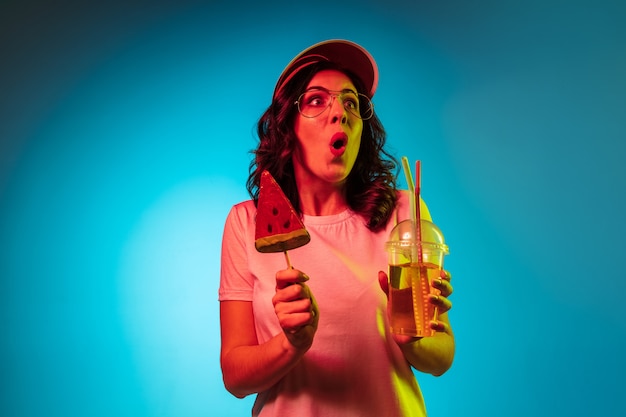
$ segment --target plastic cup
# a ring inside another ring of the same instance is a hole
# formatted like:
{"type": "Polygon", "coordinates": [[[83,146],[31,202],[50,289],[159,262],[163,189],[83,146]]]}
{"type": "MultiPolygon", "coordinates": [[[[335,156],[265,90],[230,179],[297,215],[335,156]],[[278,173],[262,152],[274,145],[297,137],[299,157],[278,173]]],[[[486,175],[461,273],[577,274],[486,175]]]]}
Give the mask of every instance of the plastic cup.
{"type": "Polygon", "coordinates": [[[393,333],[418,337],[428,337],[434,335],[435,331],[430,328],[430,320],[437,320],[438,312],[434,305],[429,302],[429,294],[439,294],[438,289],[432,288],[432,281],[439,278],[443,265],[444,258],[449,252],[440,229],[432,222],[425,220],[421,220],[421,257],[419,253],[420,245],[414,237],[415,230],[413,221],[409,219],[398,223],[392,231],[386,244],[389,264],[389,296],[391,329],[393,333]]]}

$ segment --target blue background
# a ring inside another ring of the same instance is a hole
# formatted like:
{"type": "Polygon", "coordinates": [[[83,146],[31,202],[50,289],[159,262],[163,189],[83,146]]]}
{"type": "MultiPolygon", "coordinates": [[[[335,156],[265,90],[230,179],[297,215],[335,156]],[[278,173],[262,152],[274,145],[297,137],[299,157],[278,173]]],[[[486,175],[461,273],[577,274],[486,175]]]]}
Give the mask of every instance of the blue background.
{"type": "Polygon", "coordinates": [[[0,416],[249,416],[252,398],[237,400],[223,389],[219,367],[218,284],[220,239],[225,215],[232,204],[247,198],[244,186],[254,140],[254,124],[267,105],[280,70],[303,48],[328,38],[348,38],[364,45],[378,60],[381,82],[374,103],[388,131],[390,151],[422,162],[422,193],[452,250],[447,262],[455,287],[451,317],[459,344],[453,369],[440,378],[418,375],[431,416],[624,415],[625,333],[624,272],[626,113],[626,5],[620,1],[371,1],[263,2],[243,6],[239,2],[163,1],[98,2],[13,0],[0,2],[0,299],[1,337],[0,416]]]}

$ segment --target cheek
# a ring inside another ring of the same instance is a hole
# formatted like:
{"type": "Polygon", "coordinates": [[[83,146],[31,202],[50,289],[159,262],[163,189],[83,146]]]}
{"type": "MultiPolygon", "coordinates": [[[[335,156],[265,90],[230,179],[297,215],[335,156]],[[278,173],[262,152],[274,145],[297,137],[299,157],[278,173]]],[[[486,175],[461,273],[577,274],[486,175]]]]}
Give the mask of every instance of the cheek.
{"type": "Polygon", "coordinates": [[[304,119],[298,118],[294,124],[294,130],[297,140],[297,144],[300,146],[305,146],[308,144],[316,143],[322,128],[317,119],[304,119]]]}
{"type": "Polygon", "coordinates": [[[356,126],[353,130],[352,140],[350,142],[354,144],[355,147],[359,148],[361,143],[362,137],[362,123],[360,126],[356,126]]]}
{"type": "Polygon", "coordinates": [[[307,137],[309,133],[310,129],[309,125],[308,120],[302,120],[302,118],[301,117],[297,117],[294,123],[294,131],[299,142],[302,142],[302,139],[307,137]]]}

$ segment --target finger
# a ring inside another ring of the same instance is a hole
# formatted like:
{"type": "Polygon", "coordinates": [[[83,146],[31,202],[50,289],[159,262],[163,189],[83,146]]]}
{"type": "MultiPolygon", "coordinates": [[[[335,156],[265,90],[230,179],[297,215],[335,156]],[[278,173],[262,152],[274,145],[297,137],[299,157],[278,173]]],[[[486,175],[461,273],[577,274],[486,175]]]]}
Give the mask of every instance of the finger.
{"type": "Polygon", "coordinates": [[[450,300],[447,298],[441,295],[436,295],[432,294],[430,295],[429,296],[429,302],[437,307],[440,314],[444,313],[448,311],[452,308],[452,304],[450,300]]]}
{"type": "Polygon", "coordinates": [[[304,273],[296,269],[287,269],[276,272],[276,288],[281,289],[293,284],[305,282],[309,280],[309,277],[304,273]]]}
{"type": "Polygon", "coordinates": [[[280,302],[275,305],[275,311],[278,316],[302,313],[308,313],[312,312],[312,301],[308,298],[287,302],[280,302]]]}
{"type": "Polygon", "coordinates": [[[313,316],[311,312],[307,312],[305,313],[297,313],[283,316],[279,318],[279,322],[281,327],[287,332],[294,333],[304,326],[311,324],[313,320],[313,316]]]}
{"type": "Polygon", "coordinates": [[[277,288],[276,292],[272,300],[274,305],[283,302],[290,302],[301,299],[310,299],[310,292],[307,286],[304,284],[295,283],[287,286],[283,288],[277,288]]]}
{"type": "Polygon", "coordinates": [[[449,327],[445,322],[439,321],[434,321],[434,320],[429,323],[431,329],[436,330],[434,331],[441,332],[450,333],[449,327]]]}
{"type": "Polygon", "coordinates": [[[440,278],[441,278],[449,282],[451,281],[451,274],[449,271],[445,270],[442,269],[440,272],[440,278]]]}
{"type": "Polygon", "coordinates": [[[378,274],[378,278],[380,286],[384,293],[388,296],[388,291],[389,293],[388,286],[388,278],[387,274],[383,271],[379,271],[378,274]]]}
{"type": "Polygon", "coordinates": [[[280,303],[275,306],[275,311],[282,328],[293,330],[306,325],[313,324],[318,320],[318,316],[317,307],[313,299],[308,298],[286,303],[280,303]]]}
{"type": "Polygon", "coordinates": [[[440,291],[441,295],[447,297],[451,295],[453,291],[453,288],[449,281],[446,280],[442,278],[437,278],[439,279],[434,279],[432,282],[432,286],[438,290],[440,291]]]}

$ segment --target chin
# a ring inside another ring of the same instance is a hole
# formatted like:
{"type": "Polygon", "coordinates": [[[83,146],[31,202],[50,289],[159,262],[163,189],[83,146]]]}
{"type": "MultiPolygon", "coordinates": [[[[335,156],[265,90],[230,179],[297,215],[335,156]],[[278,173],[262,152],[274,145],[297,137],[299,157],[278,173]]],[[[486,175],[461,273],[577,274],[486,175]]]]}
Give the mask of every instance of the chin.
{"type": "Polygon", "coordinates": [[[332,171],[327,174],[327,181],[333,183],[337,184],[341,184],[345,183],[347,179],[350,172],[346,169],[342,169],[340,170],[332,171]]]}

